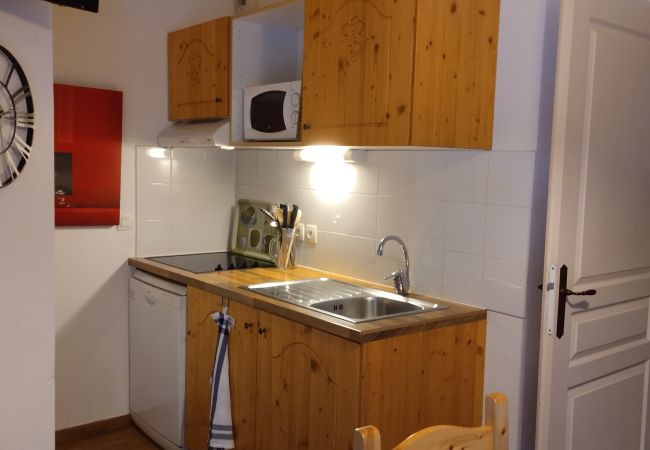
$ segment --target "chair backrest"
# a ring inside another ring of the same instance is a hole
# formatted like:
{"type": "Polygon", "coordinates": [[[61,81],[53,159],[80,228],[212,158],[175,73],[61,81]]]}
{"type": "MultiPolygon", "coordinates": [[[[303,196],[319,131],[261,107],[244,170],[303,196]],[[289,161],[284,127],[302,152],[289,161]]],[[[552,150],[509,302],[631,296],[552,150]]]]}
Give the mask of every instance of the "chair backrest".
{"type": "MultiPolygon", "coordinates": [[[[463,449],[482,450],[508,450],[509,433],[508,420],[508,405],[507,398],[503,393],[496,392],[487,395],[485,402],[485,426],[470,428],[446,425],[436,425],[421,430],[413,434],[396,446],[393,450],[459,450],[463,449]]],[[[381,450],[381,440],[379,430],[372,425],[355,429],[354,450],[381,450]]]]}

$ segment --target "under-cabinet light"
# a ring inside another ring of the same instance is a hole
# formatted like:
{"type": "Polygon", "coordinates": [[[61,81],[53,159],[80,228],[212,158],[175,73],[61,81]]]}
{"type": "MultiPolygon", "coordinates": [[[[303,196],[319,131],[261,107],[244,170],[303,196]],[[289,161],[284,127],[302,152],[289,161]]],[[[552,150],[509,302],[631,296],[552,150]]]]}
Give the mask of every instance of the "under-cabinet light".
{"type": "Polygon", "coordinates": [[[303,149],[294,151],[293,156],[295,160],[314,163],[330,163],[339,162],[360,163],[365,160],[365,151],[358,149],[353,150],[346,147],[334,146],[308,146],[303,149]]]}
{"type": "Polygon", "coordinates": [[[168,158],[168,149],[167,149],[160,147],[152,147],[148,149],[147,150],[147,155],[152,158],[159,159],[164,159],[168,158]]]}

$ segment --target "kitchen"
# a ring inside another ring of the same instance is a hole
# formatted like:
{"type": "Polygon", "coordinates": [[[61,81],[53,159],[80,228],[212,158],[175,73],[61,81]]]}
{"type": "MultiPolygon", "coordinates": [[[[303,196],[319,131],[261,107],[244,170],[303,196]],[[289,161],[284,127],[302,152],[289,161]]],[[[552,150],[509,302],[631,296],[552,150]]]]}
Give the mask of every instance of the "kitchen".
{"type": "MultiPolygon", "coordinates": [[[[501,7],[493,150],[489,152],[451,151],[430,152],[387,150],[368,152],[366,164],[355,166],[357,182],[339,205],[331,206],[308,181],[309,165],[293,161],[288,151],[236,150],[234,191],[237,198],[287,198],[299,203],[305,210],[304,222],[318,225],[318,243],[312,247],[302,243],[298,250],[299,263],[377,281],[394,263],[374,256],[378,238],[392,230],[406,239],[412,254],[414,291],[489,308],[485,391],[502,390],[510,399],[512,448],[534,448],[539,319],[539,294],[536,288],[542,277],[544,231],[558,3],[541,1],[531,2],[503,1],[501,7]],[[431,242],[431,229],[438,230],[438,243],[431,242]]],[[[27,253],[18,260],[31,271],[17,272],[23,290],[29,285],[25,277],[38,269],[50,290],[28,294],[51,300],[47,305],[21,304],[17,313],[37,316],[44,374],[54,368],[54,335],[56,340],[56,426],[44,411],[38,421],[42,426],[63,429],[128,413],[128,315],[125,297],[130,273],[126,260],[136,254],[136,234],[132,223],[125,230],[64,228],[48,231],[47,207],[43,206],[42,227],[33,231],[43,239],[36,242],[46,257],[34,266],[27,253]],[[52,330],[52,318],[56,316],[56,330],[52,330]]],[[[122,214],[133,221],[136,215],[135,146],[154,146],[157,134],[167,125],[166,32],[232,13],[232,2],[212,1],[166,2],[164,7],[135,2],[105,2],[103,13],[96,15],[52,7],[52,27],[48,34],[48,14],[36,0],[30,0],[25,7],[10,2],[8,23],[14,23],[14,15],[32,17],[45,43],[53,40],[53,51],[31,38],[25,43],[41,49],[43,62],[52,51],[54,67],[36,66],[30,71],[53,72],[53,81],[122,90],[124,95],[122,214]]],[[[31,435],[30,428],[9,418],[11,410],[2,410],[2,436],[14,436],[15,429],[31,435]]],[[[33,390],[19,372],[0,376],[3,383],[29,391],[33,390]]],[[[51,438],[40,436],[22,448],[52,448],[51,438]]],[[[44,397],[53,404],[52,377],[46,377],[44,397]]],[[[12,327],[8,314],[6,331],[13,341],[19,328],[12,327]]],[[[43,180],[47,180],[48,161],[38,162],[43,180]]],[[[34,346],[25,340],[24,351],[31,351],[34,346]]],[[[22,330],[21,341],[29,336],[22,330]]],[[[39,192],[50,191],[39,185],[39,192]]]]}

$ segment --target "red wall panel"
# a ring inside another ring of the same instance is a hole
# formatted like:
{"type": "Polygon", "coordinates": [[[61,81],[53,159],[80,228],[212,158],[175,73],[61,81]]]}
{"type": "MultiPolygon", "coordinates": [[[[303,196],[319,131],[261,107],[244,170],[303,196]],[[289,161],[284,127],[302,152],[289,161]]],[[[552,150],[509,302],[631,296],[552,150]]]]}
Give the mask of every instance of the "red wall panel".
{"type": "Polygon", "coordinates": [[[118,91],[54,84],[54,101],[55,153],[68,153],[66,157],[56,159],[55,176],[55,222],[56,226],[119,225],[121,152],[122,140],[122,93],[118,91]]]}

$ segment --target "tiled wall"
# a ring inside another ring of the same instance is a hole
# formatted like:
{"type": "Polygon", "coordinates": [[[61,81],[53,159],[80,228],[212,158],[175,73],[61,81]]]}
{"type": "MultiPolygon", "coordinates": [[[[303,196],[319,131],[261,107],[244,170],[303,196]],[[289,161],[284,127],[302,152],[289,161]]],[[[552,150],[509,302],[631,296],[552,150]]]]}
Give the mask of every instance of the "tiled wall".
{"type": "Polygon", "coordinates": [[[315,186],[313,172],[319,169],[313,164],[293,161],[291,151],[271,150],[237,150],[237,197],[299,204],[303,210],[303,222],[318,225],[318,244],[300,243],[297,248],[299,264],[345,273],[360,278],[382,281],[385,275],[401,266],[401,252],[395,243],[387,244],[384,257],[376,256],[377,241],[387,234],[396,234],[406,242],[410,255],[413,290],[477,305],[518,317],[524,316],[529,255],[535,152],[493,151],[423,151],[417,150],[367,151],[365,163],[330,169],[329,180],[333,189],[353,179],[349,192],[334,194],[327,192],[328,186],[315,186]]]}
{"type": "Polygon", "coordinates": [[[136,222],[136,253],[140,256],[175,254],[226,250],[232,206],[234,202],[235,164],[234,153],[218,149],[188,148],[165,149],[153,147],[138,147],[136,151],[136,222]]]}

